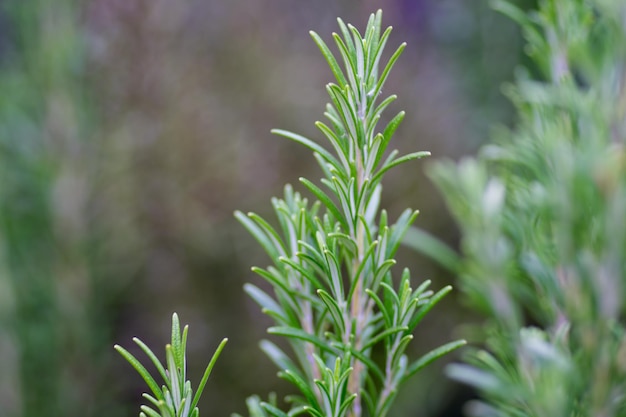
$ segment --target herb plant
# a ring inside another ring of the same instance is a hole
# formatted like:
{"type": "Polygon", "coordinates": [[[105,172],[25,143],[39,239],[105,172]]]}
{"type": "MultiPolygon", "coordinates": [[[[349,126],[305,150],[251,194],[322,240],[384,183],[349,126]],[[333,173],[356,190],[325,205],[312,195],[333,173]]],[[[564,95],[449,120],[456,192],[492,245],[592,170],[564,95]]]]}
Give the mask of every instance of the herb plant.
{"type": "Polygon", "coordinates": [[[151,390],[152,394],[144,393],[143,397],[151,404],[141,406],[140,417],[199,417],[199,410],[197,405],[209,376],[215,363],[226,343],[227,339],[222,340],[209,363],[194,395],[191,384],[186,378],[186,346],[188,330],[188,326],[185,326],[181,333],[180,324],[177,314],[173,313],[172,324],[171,344],[166,345],[165,351],[166,355],[165,366],[161,363],[149,347],[137,338],[132,339],[149,358],[156,368],[159,374],[166,384],[160,386],[145,367],[128,351],[119,345],[115,345],[115,349],[136,369],[151,390]]]}
{"type": "Polygon", "coordinates": [[[449,286],[435,293],[429,290],[430,280],[413,289],[407,268],[402,272],[398,283],[393,281],[391,270],[395,263],[394,256],[407,230],[417,216],[417,211],[405,210],[393,225],[384,210],[379,209],[384,173],[402,163],[426,156],[429,152],[415,152],[401,157],[396,150],[385,155],[391,138],[405,115],[401,111],[381,129],[379,125],[383,112],[396,98],[395,94],[381,100],[382,89],[391,69],[405,47],[401,44],[380,72],[379,67],[391,28],[381,31],[381,11],[370,16],[364,36],[354,27],[338,19],[341,35],[333,34],[344,69],[317,33],[310,33],[328,63],[336,81],[326,86],[331,102],[326,108],[327,123],[317,122],[317,126],[329,142],[334,152],[303,136],[283,130],[272,131],[311,149],[324,175],[321,187],[304,177],[299,180],[317,200],[311,202],[287,185],[282,199],[274,198],[272,202],[278,221],[277,229],[257,214],[236,212],[236,217],[258,241],[273,261],[271,267],[252,269],[271,285],[274,294],[269,294],[255,285],[247,284],[244,289],[276,323],[267,333],[286,338],[293,352],[293,358],[272,342],[265,340],[260,346],[280,370],[279,376],[296,385],[300,395],[288,397],[289,409],[286,413],[278,407],[276,401],[262,402],[255,396],[248,402],[251,415],[284,417],[304,413],[315,417],[370,416],[381,417],[386,415],[402,383],[438,357],[464,344],[462,340],[448,343],[411,362],[405,354],[415,328],[440,299],[451,290],[449,286]]]}
{"type": "MultiPolygon", "coordinates": [[[[342,36],[333,35],[344,65],[344,71],[320,36],[310,32],[338,82],[327,86],[331,101],[326,110],[329,125],[317,121],[317,126],[331,144],[334,154],[322,146],[300,135],[282,130],[272,132],[302,144],[312,150],[324,174],[322,181],[325,190],[303,177],[299,181],[318,199],[311,203],[287,184],[283,198],[271,200],[280,226],[276,228],[256,214],[235,213],[236,217],[258,241],[272,259],[273,266],[253,269],[272,286],[273,296],[251,283],[244,289],[276,323],[267,332],[286,338],[293,351],[293,358],[271,341],[261,341],[261,348],[280,369],[279,375],[297,386],[300,395],[287,397],[289,411],[281,411],[274,395],[267,403],[254,396],[247,401],[251,416],[285,417],[305,413],[314,417],[384,417],[390,408],[401,384],[431,362],[464,344],[462,340],[450,342],[410,362],[405,353],[415,328],[425,316],[452,288],[448,286],[435,293],[429,289],[430,281],[425,281],[413,290],[408,269],[403,270],[398,283],[393,281],[391,270],[395,263],[394,256],[406,232],[417,216],[417,211],[406,209],[392,225],[385,211],[379,209],[384,173],[397,165],[430,154],[422,151],[400,156],[396,150],[385,156],[391,138],[405,115],[401,111],[380,130],[378,124],[385,109],[397,98],[393,95],[379,101],[385,79],[406,45],[401,45],[379,73],[379,65],[392,28],[381,31],[382,11],[370,16],[364,36],[353,26],[338,20],[342,36]]],[[[174,313],[171,344],[166,347],[166,368],[140,339],[135,341],[152,361],[165,383],[161,388],[142,364],[124,348],[115,347],[143,377],[153,394],[143,394],[152,406],[141,406],[141,417],[198,417],[197,403],[213,365],[225,342],[218,347],[194,396],[186,374],[185,348],[187,327],[181,335],[178,319],[174,313]]]]}
{"type": "Polygon", "coordinates": [[[118,417],[118,409],[113,406],[116,388],[110,384],[109,364],[113,301],[117,299],[116,280],[103,268],[101,222],[86,209],[96,206],[101,194],[92,183],[99,159],[94,157],[96,131],[102,127],[95,116],[96,105],[91,91],[84,14],[87,2],[34,0],[0,2],[0,173],[0,370],[0,415],[27,417],[80,415],[84,417],[118,417]]]}
{"type": "Polygon", "coordinates": [[[626,177],[624,143],[626,139],[626,3],[621,0],[541,0],[538,9],[526,14],[507,1],[494,1],[496,8],[519,22],[527,39],[527,48],[540,75],[535,79],[523,72],[514,86],[505,88],[520,114],[517,126],[511,131],[500,129],[495,142],[484,147],[477,158],[437,164],[431,172],[462,231],[462,258],[457,266],[463,289],[471,303],[486,314],[485,349],[471,353],[466,364],[449,367],[449,374],[478,388],[484,400],[469,407],[470,415],[485,416],[626,416],[626,329],[624,322],[626,287],[626,177]]]}

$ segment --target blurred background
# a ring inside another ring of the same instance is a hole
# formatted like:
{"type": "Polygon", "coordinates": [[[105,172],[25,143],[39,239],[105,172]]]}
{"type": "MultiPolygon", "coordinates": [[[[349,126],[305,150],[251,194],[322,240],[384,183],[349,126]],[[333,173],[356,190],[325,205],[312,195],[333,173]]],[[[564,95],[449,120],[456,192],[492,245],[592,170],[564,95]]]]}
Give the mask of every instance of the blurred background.
{"type": "MultiPolygon", "coordinates": [[[[383,7],[383,24],[394,26],[386,57],[403,41],[409,43],[384,91],[400,95],[388,117],[403,109],[408,113],[391,146],[403,151],[430,150],[435,158],[456,158],[475,152],[494,124],[512,124],[512,109],[499,90],[525,58],[517,25],[491,11],[484,0],[257,0],[0,0],[0,415],[10,417],[103,416],[112,417],[137,415],[144,382],[112,348],[116,342],[139,354],[130,339],[137,335],[161,356],[170,332],[171,313],[175,310],[190,327],[189,358],[191,380],[196,383],[221,337],[231,339],[215,368],[200,407],[202,415],[229,416],[231,412],[245,413],[245,397],[291,391],[257,347],[269,322],[241,290],[246,281],[261,282],[249,269],[269,262],[255,242],[232,217],[236,208],[271,217],[270,197],[281,194],[284,183],[296,184],[300,175],[318,181],[320,173],[309,150],[268,133],[271,128],[285,128],[320,140],[313,123],[321,118],[331,74],[307,31],[314,30],[329,42],[339,16],[363,30],[368,14],[383,7]]],[[[454,246],[457,234],[436,191],[423,174],[429,161],[408,163],[387,175],[383,203],[393,217],[406,207],[421,209],[417,225],[454,246]]],[[[471,393],[445,379],[439,362],[405,385],[392,416],[458,416],[471,393]]],[[[470,317],[457,293],[434,310],[421,327],[412,346],[415,356],[459,335],[470,317]]],[[[400,267],[409,266],[416,282],[432,278],[435,289],[455,281],[430,261],[405,248],[400,252],[400,267]]],[[[517,2],[525,9],[533,5],[530,0],[517,2]]]]}

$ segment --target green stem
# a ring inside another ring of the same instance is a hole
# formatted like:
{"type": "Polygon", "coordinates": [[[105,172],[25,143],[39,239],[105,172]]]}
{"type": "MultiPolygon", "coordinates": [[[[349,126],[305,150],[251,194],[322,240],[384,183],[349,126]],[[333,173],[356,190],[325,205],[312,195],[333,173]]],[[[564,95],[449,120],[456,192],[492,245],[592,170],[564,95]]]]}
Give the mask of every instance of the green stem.
{"type": "MultiPolygon", "coordinates": [[[[357,245],[357,257],[354,259],[352,267],[352,279],[356,279],[357,281],[351,306],[351,317],[355,319],[355,331],[353,343],[355,350],[360,351],[363,345],[362,336],[363,331],[369,321],[369,317],[366,306],[366,295],[364,289],[364,277],[360,277],[356,276],[364,259],[365,251],[365,232],[363,223],[358,218],[364,218],[364,213],[356,213],[356,236],[353,237],[357,245]]],[[[364,364],[360,361],[353,359],[353,369],[348,384],[348,392],[357,394],[348,417],[360,417],[362,413],[361,396],[361,383],[365,369],[364,364]]],[[[360,195],[365,178],[361,149],[357,148],[356,193],[360,195]]]]}

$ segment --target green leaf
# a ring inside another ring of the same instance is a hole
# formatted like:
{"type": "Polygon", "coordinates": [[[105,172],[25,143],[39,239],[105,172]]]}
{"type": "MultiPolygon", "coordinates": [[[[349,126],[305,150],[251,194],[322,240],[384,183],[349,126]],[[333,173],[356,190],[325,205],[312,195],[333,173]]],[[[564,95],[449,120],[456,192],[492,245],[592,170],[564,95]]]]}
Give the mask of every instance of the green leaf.
{"type": "MultiPolygon", "coordinates": [[[[293,417],[297,416],[301,414],[307,413],[307,407],[309,406],[303,405],[299,405],[301,406],[293,407],[290,411],[289,409],[288,415],[289,417],[293,417]]],[[[289,401],[289,399],[286,400],[289,401]]]]}
{"type": "Polygon", "coordinates": [[[218,346],[205,370],[202,378],[200,382],[190,407],[193,411],[197,405],[210,375],[213,368],[215,364],[223,349],[228,341],[225,337],[218,346]]]}
{"type": "MultiPolygon", "coordinates": [[[[375,81],[378,74],[378,68],[380,60],[382,56],[383,51],[392,29],[390,26],[384,32],[377,44],[375,53],[374,54],[373,62],[370,69],[370,73],[368,75],[368,87],[371,88],[370,84],[375,81]]],[[[371,94],[375,100],[374,92],[371,93],[371,94]]],[[[380,23],[376,26],[380,29],[380,23]]],[[[367,95],[370,95],[369,91],[367,95]]]]}
{"type": "Polygon", "coordinates": [[[358,83],[360,84],[366,81],[365,72],[365,53],[362,38],[360,34],[354,26],[350,25],[348,27],[352,34],[353,42],[355,46],[355,52],[354,59],[356,66],[356,75],[359,76],[356,80],[360,82],[358,83]]]}
{"type": "MultiPolygon", "coordinates": [[[[376,162],[377,164],[376,157],[381,151],[380,148],[381,148],[383,139],[383,135],[379,133],[375,135],[373,133],[373,127],[371,127],[366,134],[368,138],[372,137],[371,141],[366,147],[365,151],[363,155],[364,165],[364,174],[365,178],[369,180],[373,173],[377,167],[376,162]]],[[[379,121],[376,118],[375,121],[379,121]]]]}
{"type": "MultiPolygon", "coordinates": [[[[314,382],[319,389],[319,391],[322,397],[322,402],[326,401],[327,403],[331,403],[332,401],[332,394],[330,391],[330,387],[326,380],[319,380],[318,379],[314,380],[314,382]]],[[[324,369],[324,376],[326,376],[330,370],[328,369],[324,369]]]]}
{"type": "MultiPolygon", "coordinates": [[[[341,18],[337,18],[337,22],[340,28],[343,39],[347,42],[345,43],[347,55],[351,57],[355,55],[355,46],[350,35],[350,32],[347,25],[345,23],[341,18]]],[[[335,34],[332,35],[335,36],[335,34]]]]}
{"type": "MultiPolygon", "coordinates": [[[[269,283],[273,286],[287,294],[291,295],[294,291],[286,284],[286,278],[281,275],[279,271],[274,268],[268,268],[268,271],[258,267],[252,267],[251,270],[265,279],[269,283]]],[[[283,262],[284,257],[280,257],[279,261],[283,262]]]]}
{"type": "Polygon", "coordinates": [[[375,406],[374,402],[371,396],[368,392],[364,390],[364,391],[361,392],[361,397],[363,401],[365,404],[365,408],[367,411],[369,416],[370,415],[376,415],[375,412],[376,407],[375,406]]]}
{"type": "Polygon", "coordinates": [[[287,256],[295,254],[297,251],[297,245],[298,239],[295,222],[296,214],[289,211],[289,209],[282,200],[273,199],[278,220],[281,226],[281,230],[285,239],[285,245],[287,256]]]}
{"type": "Polygon", "coordinates": [[[373,278],[370,286],[373,291],[377,291],[385,276],[396,263],[395,259],[387,259],[380,265],[378,267],[373,278]]]}
{"type": "Polygon", "coordinates": [[[261,307],[265,311],[270,312],[274,312],[278,316],[282,318],[284,322],[289,322],[286,314],[284,309],[270,296],[262,290],[254,285],[248,283],[244,285],[244,289],[248,295],[256,301],[261,307]]]}
{"type": "Polygon", "coordinates": [[[356,350],[352,345],[347,346],[350,353],[365,365],[369,371],[370,371],[381,381],[385,381],[385,376],[383,372],[378,365],[365,354],[363,352],[356,350]]]}
{"type": "MultiPolygon", "coordinates": [[[[178,369],[184,372],[184,358],[185,354],[183,350],[181,338],[181,332],[179,319],[177,314],[173,312],[172,319],[171,340],[172,352],[175,366],[174,370],[178,369]]],[[[169,378],[173,378],[171,373],[169,378]]],[[[178,375],[178,372],[172,375],[178,375]]]]}
{"type": "Polygon", "coordinates": [[[389,336],[398,333],[402,333],[408,331],[408,327],[404,326],[397,326],[391,327],[386,329],[371,339],[363,346],[362,350],[364,351],[375,345],[375,344],[389,336]]]}
{"type": "Polygon", "coordinates": [[[334,56],[326,44],[316,32],[310,31],[310,35],[319,48],[322,54],[326,60],[338,83],[342,86],[347,85],[347,82],[340,67],[339,66],[334,56]]]}
{"type": "Polygon", "coordinates": [[[305,406],[304,410],[309,413],[313,415],[313,417],[325,417],[323,413],[312,407],[308,406],[305,406]]]}
{"type": "Polygon", "coordinates": [[[408,345],[413,339],[413,335],[407,334],[401,338],[395,350],[391,351],[392,357],[391,364],[392,368],[396,368],[401,360],[405,350],[408,345]]]}
{"type": "Polygon", "coordinates": [[[333,352],[334,350],[329,346],[321,339],[314,335],[309,334],[304,331],[300,329],[282,326],[274,326],[276,327],[271,327],[267,330],[269,334],[279,335],[284,337],[293,338],[306,341],[311,343],[319,348],[323,351],[328,352],[333,352]]]}
{"type": "Polygon", "coordinates": [[[267,340],[263,340],[260,344],[261,349],[280,370],[290,370],[295,373],[300,374],[299,370],[290,358],[277,346],[273,343],[267,340]]]}
{"type": "Polygon", "coordinates": [[[337,414],[337,416],[343,416],[347,409],[354,401],[358,396],[355,392],[347,397],[341,405],[337,414]]]}
{"type": "Polygon", "coordinates": [[[341,303],[345,301],[344,291],[343,284],[343,280],[341,275],[340,266],[337,259],[333,253],[329,250],[324,250],[324,256],[326,261],[327,273],[329,273],[330,277],[331,288],[333,295],[337,301],[341,303]]]}
{"type": "MultiPolygon", "coordinates": [[[[166,362],[168,369],[169,376],[171,381],[170,388],[174,407],[178,406],[181,402],[182,396],[181,381],[180,383],[181,372],[179,372],[179,368],[177,367],[175,355],[172,345],[168,344],[166,347],[166,362]]],[[[166,399],[167,401],[167,394],[166,399]]]]}
{"type": "Polygon", "coordinates": [[[451,378],[457,381],[462,382],[475,387],[483,391],[489,392],[498,390],[501,386],[500,382],[493,374],[486,371],[480,370],[472,366],[457,364],[450,364],[446,369],[446,374],[451,378]]]}
{"type": "Polygon", "coordinates": [[[335,219],[341,223],[348,230],[348,224],[346,220],[339,210],[326,193],[319,188],[314,184],[305,178],[300,178],[300,182],[302,182],[322,203],[329,211],[335,219]]]}
{"type": "Polygon", "coordinates": [[[375,97],[378,97],[387,78],[393,66],[403,51],[406,46],[406,43],[402,43],[394,53],[389,60],[383,71],[380,76],[375,89],[372,95],[375,97]]]}
{"type": "Polygon", "coordinates": [[[409,378],[418,372],[426,366],[441,357],[467,344],[466,340],[459,340],[450,342],[437,348],[432,350],[421,357],[410,365],[403,377],[403,381],[409,378]]]}
{"type": "MultiPolygon", "coordinates": [[[[341,162],[341,165],[333,165],[333,166],[337,172],[344,172],[340,169],[343,168],[346,172],[350,172],[350,163],[348,158],[347,151],[344,147],[345,146],[342,140],[326,125],[322,122],[318,121],[315,124],[318,129],[325,135],[335,150],[341,162]]],[[[332,175],[328,175],[329,179],[332,175]]]]}
{"type": "Polygon", "coordinates": [[[144,398],[154,405],[154,406],[158,408],[160,403],[161,402],[152,396],[146,393],[143,393],[142,396],[144,398]]]}
{"type": "Polygon", "coordinates": [[[263,218],[252,212],[248,213],[248,217],[257,223],[261,229],[271,241],[273,245],[281,256],[287,256],[287,248],[282,238],[272,226],[266,221],[263,218]]]}
{"type": "Polygon", "coordinates": [[[386,172],[390,169],[403,163],[411,160],[418,159],[432,155],[427,151],[421,151],[419,152],[411,153],[398,158],[393,160],[388,163],[385,163],[375,175],[372,179],[372,183],[378,183],[378,182],[384,174],[386,172]]]}
{"type": "Polygon", "coordinates": [[[393,305],[398,306],[402,305],[401,304],[400,298],[399,298],[397,293],[393,287],[385,282],[384,282],[380,284],[382,285],[381,286],[385,291],[385,296],[386,294],[385,300],[388,296],[393,302],[393,305]]]}
{"type": "Polygon", "coordinates": [[[383,155],[387,148],[389,142],[391,138],[406,115],[404,111],[400,111],[387,125],[383,132],[382,136],[381,145],[376,155],[374,167],[377,167],[383,155]]]}
{"type": "Polygon", "coordinates": [[[300,391],[308,401],[309,405],[319,409],[319,405],[314,392],[308,384],[299,374],[288,369],[278,374],[281,376],[281,377],[293,383],[300,391]]]}
{"type": "Polygon", "coordinates": [[[325,274],[324,262],[319,253],[311,245],[301,242],[302,246],[308,251],[304,252],[300,252],[296,255],[304,261],[316,271],[320,276],[324,276],[325,274]]]}
{"type": "Polygon", "coordinates": [[[279,409],[275,406],[266,402],[261,402],[261,405],[266,412],[270,415],[276,417],[288,417],[290,416],[279,409]]]}
{"type": "Polygon", "coordinates": [[[343,124],[355,144],[362,145],[358,142],[362,136],[360,126],[357,115],[355,113],[347,98],[350,94],[350,90],[341,88],[334,84],[329,84],[327,87],[327,91],[331,99],[337,110],[343,124]]]}
{"type": "Polygon", "coordinates": [[[400,216],[391,230],[391,235],[388,240],[385,256],[389,257],[393,257],[397,251],[402,241],[405,234],[411,225],[412,225],[419,214],[419,211],[415,210],[406,209],[400,216]]]}
{"type": "Polygon", "coordinates": [[[332,173],[335,173],[340,172],[335,168],[334,168],[327,163],[319,154],[315,153],[314,152],[314,156],[318,163],[318,164],[324,173],[325,178],[330,178],[334,175],[336,175],[332,173]],[[331,173],[331,169],[332,167],[332,171],[331,173]]]}
{"type": "Polygon", "coordinates": [[[263,404],[258,396],[254,395],[247,398],[246,400],[246,404],[249,413],[251,417],[266,417],[267,415],[264,409],[261,404],[263,404]]]}
{"type": "Polygon", "coordinates": [[[162,392],[157,383],[146,369],[132,354],[122,347],[116,344],[113,348],[117,351],[131,364],[144,380],[156,398],[161,401],[164,399],[162,392]]]}
{"type": "Polygon", "coordinates": [[[160,375],[164,381],[167,381],[168,379],[166,375],[165,369],[161,363],[156,356],[149,347],[138,338],[133,338],[133,340],[143,351],[150,359],[155,366],[160,375]]]}
{"type": "Polygon", "coordinates": [[[240,211],[236,211],[235,216],[249,232],[260,244],[266,252],[270,257],[272,259],[276,259],[281,255],[272,241],[258,225],[247,216],[240,211]]]}
{"type": "Polygon", "coordinates": [[[513,4],[508,1],[498,0],[491,0],[491,6],[494,10],[503,14],[510,18],[521,26],[527,26],[531,24],[530,20],[525,12],[513,4]]]}
{"type": "MultiPolygon", "coordinates": [[[[368,229],[374,225],[376,215],[378,211],[380,203],[380,199],[382,191],[382,185],[378,184],[374,186],[374,190],[370,196],[369,200],[366,207],[363,219],[363,223],[366,229],[368,229]]],[[[370,240],[371,242],[371,235],[370,240]]]]}
{"type": "Polygon", "coordinates": [[[336,300],[323,290],[321,289],[316,291],[324,303],[326,305],[336,327],[336,331],[338,335],[342,335],[345,333],[346,325],[344,322],[344,318],[342,308],[338,305],[336,300]]]}
{"type": "Polygon", "coordinates": [[[331,181],[324,179],[321,181],[333,191],[339,201],[341,208],[343,211],[343,216],[348,222],[348,232],[353,233],[354,229],[354,225],[352,217],[353,211],[351,205],[350,197],[350,193],[348,189],[352,187],[354,183],[354,179],[350,179],[349,184],[345,184],[342,180],[335,176],[333,176],[331,181]]]}
{"type": "Polygon", "coordinates": [[[147,417],[165,417],[165,416],[159,413],[158,413],[147,406],[143,405],[140,408],[144,414],[145,413],[147,417]]]}
{"type": "MultiPolygon", "coordinates": [[[[349,87],[356,91],[358,84],[356,79],[354,76],[356,72],[353,56],[355,56],[348,51],[348,46],[344,42],[339,35],[333,33],[333,39],[334,39],[344,63],[345,70],[345,74],[349,82],[341,87],[349,87]]],[[[344,33],[344,39],[346,39],[347,44],[350,45],[351,49],[354,50],[354,47],[347,31],[347,29],[344,33]]]]}
{"type": "Polygon", "coordinates": [[[391,315],[387,308],[383,302],[378,296],[378,295],[373,292],[369,289],[366,289],[365,292],[374,300],[380,311],[383,316],[386,326],[389,327],[393,326],[393,320],[391,315]]]}
{"type": "Polygon", "coordinates": [[[357,246],[352,237],[344,233],[334,232],[336,233],[330,233],[328,236],[329,239],[336,239],[345,249],[347,251],[351,254],[356,254],[358,250],[357,246]]]}
{"type": "Polygon", "coordinates": [[[282,136],[297,142],[307,147],[316,153],[322,156],[327,162],[332,164],[335,168],[339,169],[341,165],[333,155],[321,146],[307,138],[303,136],[296,134],[292,132],[280,129],[273,129],[270,131],[274,134],[282,136]]]}
{"type": "Polygon", "coordinates": [[[446,286],[439,291],[432,297],[428,301],[425,305],[421,307],[415,317],[411,321],[409,328],[412,331],[417,325],[432,308],[448,293],[452,290],[452,286],[446,286]]]}
{"type": "MultiPolygon", "coordinates": [[[[426,291],[431,284],[432,284],[432,280],[424,280],[413,293],[413,296],[423,298],[431,295],[426,295],[426,291]]],[[[432,294],[432,291],[428,291],[428,293],[432,294]]]]}
{"type": "Polygon", "coordinates": [[[404,237],[402,243],[418,252],[427,256],[435,261],[441,266],[456,274],[461,271],[461,260],[458,254],[440,240],[434,237],[427,232],[417,227],[410,227],[406,232],[404,237]]]}
{"type": "MultiPolygon", "coordinates": [[[[307,269],[299,263],[287,258],[281,257],[279,260],[289,266],[295,270],[315,288],[322,288],[323,286],[319,280],[315,276],[313,272],[307,269]]],[[[295,292],[297,293],[293,295],[302,296],[304,294],[295,292]]],[[[302,255],[299,252],[298,256],[302,255]]],[[[287,285],[284,282],[283,285],[287,285]]]]}
{"type": "Polygon", "coordinates": [[[370,112],[367,117],[371,120],[376,118],[380,118],[383,111],[393,102],[397,99],[397,95],[391,95],[382,101],[377,107],[373,108],[373,106],[370,110],[370,112]]]}
{"type": "Polygon", "coordinates": [[[350,190],[351,197],[353,209],[357,216],[355,216],[355,224],[358,219],[358,214],[365,212],[366,207],[368,203],[368,200],[372,192],[371,184],[368,178],[364,178],[359,191],[357,188],[355,182],[352,183],[352,190],[350,190]]]}

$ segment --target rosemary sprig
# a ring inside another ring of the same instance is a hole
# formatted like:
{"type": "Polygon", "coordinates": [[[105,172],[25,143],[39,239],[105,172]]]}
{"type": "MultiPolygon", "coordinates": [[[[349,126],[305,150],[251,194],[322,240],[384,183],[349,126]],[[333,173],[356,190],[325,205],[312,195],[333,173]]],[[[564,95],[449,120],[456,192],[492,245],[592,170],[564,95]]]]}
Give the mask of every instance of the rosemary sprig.
{"type": "Polygon", "coordinates": [[[315,122],[331,146],[332,152],[310,139],[284,130],[272,131],[312,149],[324,175],[320,186],[304,178],[299,181],[317,200],[311,203],[287,185],[282,199],[271,200],[278,220],[278,228],[254,213],[235,212],[236,217],[258,241],[273,261],[272,267],[252,269],[272,285],[274,294],[268,294],[255,285],[247,284],[245,290],[276,323],[267,332],[287,338],[294,352],[294,360],[270,341],[264,341],[261,346],[280,370],[279,375],[293,383],[300,392],[300,396],[289,398],[292,407],[287,414],[273,404],[254,399],[249,402],[251,415],[284,416],[304,412],[316,417],[337,417],[386,416],[402,382],[432,361],[466,342],[459,340],[440,347],[412,362],[404,355],[412,333],[424,316],[451,288],[446,287],[435,293],[429,289],[429,280],[413,290],[408,269],[403,271],[398,284],[393,281],[391,270],[395,263],[394,257],[404,234],[417,216],[417,211],[406,209],[394,224],[390,224],[385,211],[379,209],[384,173],[402,163],[427,156],[430,152],[417,152],[399,156],[397,151],[387,152],[390,140],[405,115],[399,112],[385,127],[378,126],[383,112],[396,98],[395,94],[381,100],[382,90],[393,66],[405,47],[402,43],[379,71],[384,49],[392,29],[381,30],[382,11],[371,15],[363,35],[354,27],[338,19],[341,35],[332,34],[340,56],[336,58],[318,34],[310,32],[337,81],[326,86],[331,102],[326,108],[327,122],[315,122]],[[381,362],[371,355],[378,345],[385,353],[381,362]]]}

